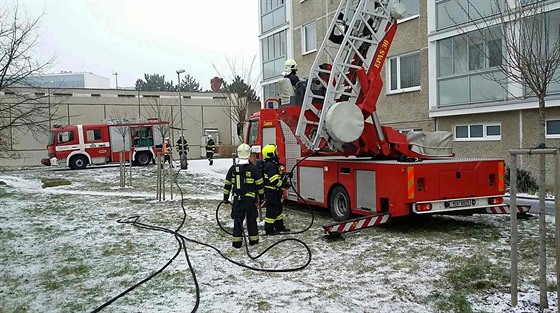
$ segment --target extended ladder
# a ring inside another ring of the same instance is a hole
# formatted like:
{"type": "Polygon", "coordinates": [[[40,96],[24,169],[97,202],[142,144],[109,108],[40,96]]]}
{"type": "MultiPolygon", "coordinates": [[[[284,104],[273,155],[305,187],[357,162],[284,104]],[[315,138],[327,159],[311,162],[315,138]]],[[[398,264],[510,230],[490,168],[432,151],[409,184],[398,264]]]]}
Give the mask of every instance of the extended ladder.
{"type": "MultiPolygon", "coordinates": [[[[335,149],[326,131],[325,117],[330,107],[341,101],[347,101],[355,103],[360,95],[362,87],[359,82],[357,75],[358,69],[364,69],[366,74],[370,72],[370,67],[375,65],[374,55],[389,28],[403,12],[398,10],[393,10],[399,2],[398,0],[342,0],[328,29],[311,69],[299,119],[296,134],[309,149],[316,151],[322,141],[326,141],[331,149],[335,149]],[[321,68],[320,65],[327,60],[333,60],[331,69],[321,68]],[[314,84],[320,86],[324,92],[318,92],[313,88],[314,84]],[[328,83],[324,81],[325,75],[329,75],[328,83]],[[322,102],[322,106],[313,104],[322,102]]],[[[381,71],[380,67],[371,70],[381,71]]]]}

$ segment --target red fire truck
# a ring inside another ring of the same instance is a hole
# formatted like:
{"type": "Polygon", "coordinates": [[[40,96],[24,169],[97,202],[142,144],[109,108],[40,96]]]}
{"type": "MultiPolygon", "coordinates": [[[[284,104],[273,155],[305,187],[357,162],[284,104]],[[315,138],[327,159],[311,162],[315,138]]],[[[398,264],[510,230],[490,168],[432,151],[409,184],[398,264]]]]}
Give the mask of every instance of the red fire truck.
{"type": "MultiPolygon", "coordinates": [[[[397,19],[402,16],[403,8],[398,0],[381,1],[377,0],[342,0],[311,68],[305,89],[296,84],[295,93],[283,98],[291,101],[265,100],[265,108],[249,117],[245,141],[251,146],[256,158],[262,158],[261,149],[265,144],[276,144],[279,157],[288,170],[295,168],[292,182],[300,197],[290,190],[286,195],[287,199],[329,208],[334,220],[347,222],[329,226],[328,231],[349,231],[387,222],[390,218],[421,214],[446,213],[509,213],[509,207],[503,205],[505,164],[503,160],[486,158],[468,159],[455,158],[451,150],[453,138],[451,132],[414,132],[406,135],[380,124],[376,111],[377,100],[383,85],[380,73],[397,28],[397,19]],[[352,215],[366,216],[350,221],[352,215]],[[333,60],[329,65],[324,60],[333,60]]],[[[528,207],[519,207],[517,212],[526,212],[528,207]]]]}
{"type": "Polygon", "coordinates": [[[91,124],[60,126],[55,126],[51,131],[49,141],[47,146],[48,158],[42,159],[41,163],[46,166],[55,165],[63,165],[75,169],[84,169],[88,165],[99,165],[120,161],[120,153],[124,150],[124,161],[131,161],[136,165],[147,165],[153,160],[157,154],[162,152],[163,134],[169,133],[169,123],[155,119],[124,121],[112,120],[102,124],[91,124]]]}

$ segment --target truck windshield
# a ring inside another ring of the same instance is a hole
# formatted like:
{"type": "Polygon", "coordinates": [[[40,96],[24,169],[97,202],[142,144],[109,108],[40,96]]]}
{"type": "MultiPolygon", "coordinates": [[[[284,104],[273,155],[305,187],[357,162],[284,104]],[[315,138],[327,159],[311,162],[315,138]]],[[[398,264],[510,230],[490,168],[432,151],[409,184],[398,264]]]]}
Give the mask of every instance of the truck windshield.
{"type": "Polygon", "coordinates": [[[48,142],[48,146],[50,146],[54,145],[55,133],[56,132],[50,131],[49,134],[48,142]]]}
{"type": "Polygon", "coordinates": [[[254,144],[257,138],[258,130],[258,120],[251,120],[249,123],[249,127],[247,137],[247,144],[251,146],[252,145],[254,144]]]}

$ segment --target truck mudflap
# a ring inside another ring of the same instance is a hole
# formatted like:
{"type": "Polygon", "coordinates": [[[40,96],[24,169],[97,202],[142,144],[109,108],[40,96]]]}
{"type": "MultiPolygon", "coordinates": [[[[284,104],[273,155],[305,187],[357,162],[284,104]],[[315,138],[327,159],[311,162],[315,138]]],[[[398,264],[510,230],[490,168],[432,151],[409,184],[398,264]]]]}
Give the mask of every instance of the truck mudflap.
{"type": "Polygon", "coordinates": [[[341,238],[341,234],[343,233],[355,231],[367,228],[386,223],[390,220],[390,213],[381,213],[378,214],[360,217],[353,219],[341,222],[325,225],[323,225],[324,231],[323,238],[328,239],[332,239],[341,238]]]}
{"type": "Polygon", "coordinates": [[[41,164],[43,164],[45,166],[51,166],[51,163],[49,158],[42,158],[41,160],[41,164]]]}

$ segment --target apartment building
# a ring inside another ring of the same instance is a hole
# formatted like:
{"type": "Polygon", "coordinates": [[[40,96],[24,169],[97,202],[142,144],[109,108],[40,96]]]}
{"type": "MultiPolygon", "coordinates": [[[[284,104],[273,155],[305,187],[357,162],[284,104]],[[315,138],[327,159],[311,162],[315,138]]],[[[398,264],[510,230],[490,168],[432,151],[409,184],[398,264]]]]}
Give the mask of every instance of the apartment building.
{"type": "MultiPolygon", "coordinates": [[[[476,53],[473,45],[480,45],[490,54],[493,49],[505,49],[502,41],[494,42],[467,41],[463,30],[470,28],[469,10],[486,15],[491,15],[495,1],[465,0],[400,0],[407,8],[406,16],[398,21],[398,29],[384,66],[383,76],[384,86],[378,102],[378,112],[381,123],[392,127],[405,133],[412,130],[444,130],[454,132],[454,152],[459,157],[497,157],[509,160],[509,149],[535,147],[538,141],[538,103],[527,88],[509,82],[504,85],[488,79],[488,73],[500,76],[494,64],[476,53]]],[[[341,0],[260,0],[259,6],[261,31],[260,40],[264,98],[276,96],[275,83],[280,79],[284,60],[291,58],[297,60],[300,78],[307,76],[326,31],[341,0]]],[[[560,144],[560,69],[556,74],[557,80],[551,84],[546,101],[546,146],[556,147],[560,144]]],[[[546,2],[546,21],[550,27],[549,37],[558,40],[560,23],[560,0],[550,1],[546,2]]],[[[520,164],[522,168],[535,171],[538,163],[537,158],[523,157],[520,164]]],[[[522,0],[524,4],[535,0],[522,0]]],[[[552,174],[546,178],[552,181],[552,174]]]]}

